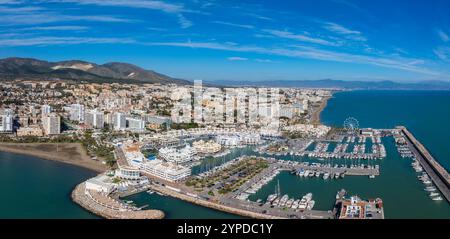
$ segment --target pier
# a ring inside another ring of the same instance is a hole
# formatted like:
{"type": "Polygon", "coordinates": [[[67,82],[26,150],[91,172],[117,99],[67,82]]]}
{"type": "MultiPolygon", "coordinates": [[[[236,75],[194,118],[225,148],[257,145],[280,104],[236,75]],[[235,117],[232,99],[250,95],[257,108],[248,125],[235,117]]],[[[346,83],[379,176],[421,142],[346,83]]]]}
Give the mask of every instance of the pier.
{"type": "Polygon", "coordinates": [[[103,194],[86,190],[85,184],[84,182],[76,186],[71,195],[73,201],[80,205],[80,206],[93,213],[107,219],[163,219],[165,215],[163,211],[157,210],[142,210],[143,207],[139,208],[134,208],[130,206],[124,204],[115,199],[103,194]]]}
{"type": "Polygon", "coordinates": [[[331,173],[335,173],[344,174],[348,176],[369,176],[373,175],[376,176],[380,175],[379,167],[373,168],[351,167],[335,167],[320,165],[319,164],[315,165],[309,165],[303,164],[296,162],[280,160],[276,160],[275,165],[277,165],[280,170],[284,170],[289,171],[295,170],[297,171],[303,169],[303,170],[318,171],[331,173]]]}
{"type": "Polygon", "coordinates": [[[450,176],[446,169],[438,163],[424,146],[414,137],[412,133],[408,131],[406,127],[401,126],[397,128],[399,128],[406,137],[405,138],[412,151],[423,168],[427,173],[436,186],[439,190],[444,196],[449,203],[450,201],[450,176]]]}

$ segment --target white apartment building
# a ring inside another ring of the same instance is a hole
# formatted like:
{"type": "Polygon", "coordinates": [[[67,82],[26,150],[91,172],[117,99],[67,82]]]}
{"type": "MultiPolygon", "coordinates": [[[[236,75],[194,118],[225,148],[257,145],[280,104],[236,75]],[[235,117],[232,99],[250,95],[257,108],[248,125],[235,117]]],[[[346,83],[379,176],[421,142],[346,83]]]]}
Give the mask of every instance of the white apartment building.
{"type": "Polygon", "coordinates": [[[50,113],[43,117],[42,124],[44,131],[45,135],[56,135],[61,133],[61,127],[60,116],[54,113],[50,113]]]}
{"type": "Polygon", "coordinates": [[[47,105],[42,105],[41,108],[41,115],[44,116],[50,113],[51,113],[52,109],[51,106],[47,105]]]}
{"type": "Polygon", "coordinates": [[[84,122],[85,110],[84,106],[80,104],[73,104],[68,107],[69,112],[70,116],[69,117],[70,120],[80,122],[84,122]]]}
{"type": "Polygon", "coordinates": [[[0,113],[0,133],[9,133],[13,131],[13,114],[12,110],[8,109],[4,109],[2,113],[0,113]]]}
{"type": "Polygon", "coordinates": [[[125,130],[126,128],[126,118],[125,114],[121,113],[117,112],[119,113],[115,113],[113,119],[114,130],[118,130],[117,131],[121,130],[125,130]]]}
{"type": "Polygon", "coordinates": [[[86,111],[85,118],[84,117],[85,124],[93,128],[100,129],[102,129],[104,126],[104,113],[96,110],[96,109],[94,110],[90,110],[86,111]]]}
{"type": "Polygon", "coordinates": [[[145,122],[144,120],[130,117],[126,117],[127,129],[133,131],[144,131],[145,129],[145,122]]]}

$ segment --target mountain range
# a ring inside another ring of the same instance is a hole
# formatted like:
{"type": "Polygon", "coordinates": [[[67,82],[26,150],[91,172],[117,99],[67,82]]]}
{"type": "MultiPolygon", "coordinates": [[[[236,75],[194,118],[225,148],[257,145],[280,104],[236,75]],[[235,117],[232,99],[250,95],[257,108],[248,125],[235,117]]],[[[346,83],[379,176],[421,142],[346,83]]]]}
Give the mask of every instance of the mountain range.
{"type": "Polygon", "coordinates": [[[307,88],[323,88],[336,89],[359,90],[450,90],[450,82],[446,81],[424,81],[412,83],[405,83],[390,81],[348,81],[328,79],[324,79],[322,80],[295,80],[290,81],[286,80],[272,81],[220,81],[213,82],[216,84],[240,87],[244,86],[269,87],[284,87],[307,88]]]}
{"type": "MultiPolygon", "coordinates": [[[[161,74],[151,70],[146,70],[132,64],[116,62],[107,63],[101,65],[84,61],[75,60],[52,62],[29,58],[24,58],[12,57],[10,58],[0,59],[0,81],[21,79],[30,80],[55,80],[59,79],[80,82],[111,83],[157,83],[166,84],[173,83],[183,85],[192,83],[191,81],[173,78],[169,76],[161,74]]],[[[321,80],[291,80],[257,81],[231,81],[227,80],[217,81],[204,81],[204,86],[209,86],[224,87],[222,86],[235,87],[249,86],[258,87],[286,87],[309,88],[325,88],[355,90],[355,89],[366,90],[450,90],[450,82],[446,81],[425,81],[413,83],[403,83],[391,81],[348,81],[328,79],[321,80]]]]}
{"type": "Polygon", "coordinates": [[[0,80],[28,79],[29,80],[54,80],[56,79],[102,83],[110,83],[114,82],[121,83],[157,83],[166,84],[170,83],[183,84],[190,84],[189,81],[173,78],[150,70],[146,70],[134,65],[126,63],[113,62],[100,65],[93,63],[83,61],[75,60],[55,62],[51,62],[29,58],[6,58],[0,60],[0,80]]]}

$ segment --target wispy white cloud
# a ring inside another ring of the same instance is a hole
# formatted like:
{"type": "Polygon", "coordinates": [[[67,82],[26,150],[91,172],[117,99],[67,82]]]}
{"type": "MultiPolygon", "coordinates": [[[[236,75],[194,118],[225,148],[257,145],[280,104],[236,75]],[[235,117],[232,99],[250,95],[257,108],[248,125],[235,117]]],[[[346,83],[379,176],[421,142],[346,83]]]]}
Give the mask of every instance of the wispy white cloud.
{"type": "Polygon", "coordinates": [[[237,24],[228,22],[220,21],[212,21],[212,23],[224,25],[230,26],[243,28],[250,29],[254,29],[254,26],[250,25],[242,24],[237,24]]]}
{"type": "Polygon", "coordinates": [[[35,46],[58,45],[66,45],[87,44],[122,44],[133,43],[134,41],[133,39],[125,38],[105,38],[83,37],[35,37],[33,38],[16,38],[0,39],[0,46],[3,47],[26,46],[35,46]]]}
{"type": "Polygon", "coordinates": [[[450,59],[450,47],[439,47],[435,49],[434,52],[437,57],[444,61],[449,61],[450,59]]]}
{"type": "Polygon", "coordinates": [[[8,14],[0,15],[0,25],[35,25],[39,24],[60,22],[81,21],[104,22],[110,22],[114,23],[123,22],[131,22],[131,19],[125,19],[112,16],[86,16],[88,15],[83,16],[61,15],[54,13],[48,13],[43,13],[18,14],[8,14]]]}
{"type": "Polygon", "coordinates": [[[262,31],[273,35],[277,37],[295,40],[305,42],[317,44],[329,46],[336,46],[340,45],[339,43],[326,40],[320,38],[316,38],[305,35],[299,34],[295,34],[291,32],[287,31],[276,30],[270,29],[266,29],[262,30],[262,31]]]}
{"type": "Polygon", "coordinates": [[[81,31],[85,30],[90,29],[89,27],[85,26],[39,26],[35,27],[32,27],[16,29],[19,31],[36,31],[34,30],[43,31],[81,31]]]}
{"type": "Polygon", "coordinates": [[[0,0],[0,4],[8,5],[8,4],[12,5],[13,4],[20,4],[24,2],[25,1],[19,0],[0,0]]]}
{"type": "Polygon", "coordinates": [[[330,22],[326,22],[328,23],[325,23],[324,28],[328,30],[337,34],[342,35],[349,39],[360,41],[367,41],[367,40],[362,34],[360,31],[352,30],[341,25],[334,23],[330,22]]]}
{"type": "Polygon", "coordinates": [[[33,6],[19,7],[13,7],[9,6],[9,7],[4,6],[0,6],[0,13],[5,14],[13,14],[18,13],[22,14],[25,13],[34,12],[42,10],[45,8],[33,6]]]}
{"type": "Polygon", "coordinates": [[[258,58],[254,60],[257,62],[264,63],[272,63],[273,61],[269,59],[262,59],[258,58]]]}
{"type": "Polygon", "coordinates": [[[166,31],[168,30],[164,28],[154,27],[147,27],[148,30],[155,31],[166,31]]]}
{"type": "Polygon", "coordinates": [[[274,21],[274,19],[269,17],[260,15],[258,14],[251,13],[247,13],[243,15],[248,16],[261,20],[272,21],[274,21]]]}
{"type": "Polygon", "coordinates": [[[248,58],[233,56],[235,57],[228,57],[227,60],[232,61],[247,61],[248,59],[248,58]]]}
{"type": "Polygon", "coordinates": [[[392,58],[373,56],[362,55],[343,53],[325,50],[309,47],[285,48],[269,48],[254,46],[228,45],[220,43],[204,42],[153,42],[146,45],[198,48],[210,49],[237,52],[248,52],[271,55],[276,55],[288,57],[312,59],[326,61],[363,64],[395,69],[435,76],[440,74],[440,73],[418,65],[416,59],[406,58],[392,58]]]}
{"type": "Polygon", "coordinates": [[[83,5],[109,6],[112,7],[123,7],[144,9],[157,10],[173,15],[178,18],[178,22],[182,28],[189,28],[194,24],[189,20],[182,14],[187,12],[192,13],[199,13],[196,11],[190,10],[185,8],[184,5],[180,4],[169,3],[161,1],[145,0],[42,0],[47,2],[68,3],[73,3],[83,5]]]}
{"type": "Polygon", "coordinates": [[[447,33],[440,29],[436,30],[436,31],[440,39],[445,42],[448,42],[450,39],[449,35],[447,33]]]}

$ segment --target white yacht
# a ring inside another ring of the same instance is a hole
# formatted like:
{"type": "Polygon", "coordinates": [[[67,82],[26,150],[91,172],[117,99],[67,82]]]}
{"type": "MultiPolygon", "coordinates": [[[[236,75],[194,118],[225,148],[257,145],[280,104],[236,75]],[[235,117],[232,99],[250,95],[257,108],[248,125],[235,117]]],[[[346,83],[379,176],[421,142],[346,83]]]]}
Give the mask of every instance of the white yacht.
{"type": "Polygon", "coordinates": [[[441,194],[434,192],[432,192],[428,195],[431,197],[435,197],[440,195],[441,194]]]}
{"type": "Polygon", "coordinates": [[[291,208],[294,202],[294,199],[289,199],[286,203],[286,207],[289,208],[291,208]]]}
{"type": "Polygon", "coordinates": [[[310,200],[307,205],[307,209],[310,210],[312,210],[315,204],[315,201],[314,200],[310,200]]]}
{"type": "Polygon", "coordinates": [[[287,200],[288,202],[289,197],[286,193],[285,196],[284,194],[280,200],[279,205],[281,207],[287,206],[286,205],[287,200]]]}
{"type": "Polygon", "coordinates": [[[299,207],[300,200],[298,199],[294,201],[291,208],[296,209],[299,207]]]}

